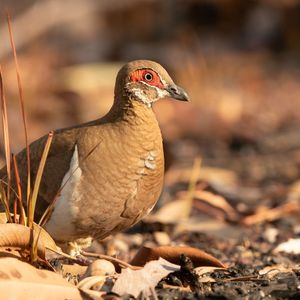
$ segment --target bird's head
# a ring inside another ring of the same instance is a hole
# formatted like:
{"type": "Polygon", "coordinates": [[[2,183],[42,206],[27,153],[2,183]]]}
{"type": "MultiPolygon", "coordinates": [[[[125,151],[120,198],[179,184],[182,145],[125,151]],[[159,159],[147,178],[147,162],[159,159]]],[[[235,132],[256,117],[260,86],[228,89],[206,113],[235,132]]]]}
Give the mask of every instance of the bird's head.
{"type": "Polygon", "coordinates": [[[116,81],[116,88],[115,92],[116,96],[121,94],[127,96],[128,99],[135,101],[139,101],[143,103],[148,107],[158,100],[167,97],[183,101],[189,101],[189,98],[186,92],[180,87],[175,84],[165,69],[159,64],[155,62],[147,60],[137,60],[127,63],[119,72],[116,81]]]}

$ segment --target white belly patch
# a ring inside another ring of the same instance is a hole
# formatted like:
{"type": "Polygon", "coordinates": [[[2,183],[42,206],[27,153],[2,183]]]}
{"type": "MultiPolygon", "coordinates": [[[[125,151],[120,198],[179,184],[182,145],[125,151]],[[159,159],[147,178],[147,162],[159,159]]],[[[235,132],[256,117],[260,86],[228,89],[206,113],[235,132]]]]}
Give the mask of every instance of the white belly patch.
{"type": "Polygon", "coordinates": [[[74,153],[70,162],[70,167],[68,171],[65,175],[62,182],[62,190],[60,195],[57,199],[50,220],[46,223],[45,228],[55,239],[63,241],[68,240],[75,235],[75,227],[73,222],[79,212],[78,203],[77,203],[80,198],[78,191],[78,187],[80,182],[82,171],[79,166],[78,151],[77,145],[75,145],[74,153]]]}

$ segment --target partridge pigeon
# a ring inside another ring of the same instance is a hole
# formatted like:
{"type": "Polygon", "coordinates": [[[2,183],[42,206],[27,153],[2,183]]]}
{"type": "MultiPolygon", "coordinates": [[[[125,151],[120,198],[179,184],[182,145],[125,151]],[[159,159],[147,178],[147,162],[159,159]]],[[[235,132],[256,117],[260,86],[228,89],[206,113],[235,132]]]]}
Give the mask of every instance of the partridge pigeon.
{"type": "MultiPolygon", "coordinates": [[[[162,190],[164,174],[164,159],[161,132],[152,108],[152,104],[162,98],[168,97],[184,101],[190,100],[187,93],[175,84],[165,69],[158,63],[146,60],[138,60],[126,63],[117,74],[114,93],[114,102],[109,112],[102,118],[86,123],[67,128],[55,130],[39,190],[34,219],[38,221],[63,184],[63,187],[56,199],[54,208],[50,217],[44,227],[58,243],[70,245],[69,252],[76,247],[81,247],[92,238],[100,240],[116,232],[129,228],[150,212],[158,199],[162,190]]],[[[47,137],[46,135],[30,144],[31,170],[31,177],[34,181],[47,137]]],[[[26,179],[27,170],[26,149],[17,154],[17,159],[21,180],[23,199],[26,199],[26,179]]],[[[6,167],[0,169],[0,178],[5,181],[6,177],[6,167]]]]}

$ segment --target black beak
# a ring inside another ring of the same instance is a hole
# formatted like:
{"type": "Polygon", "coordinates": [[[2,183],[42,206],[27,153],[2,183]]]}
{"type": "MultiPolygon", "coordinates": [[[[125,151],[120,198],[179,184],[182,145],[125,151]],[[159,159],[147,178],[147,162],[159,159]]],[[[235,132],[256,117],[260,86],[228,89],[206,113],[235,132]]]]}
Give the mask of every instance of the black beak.
{"type": "Polygon", "coordinates": [[[190,99],[188,95],[185,91],[185,90],[178,86],[174,84],[172,84],[168,86],[167,90],[169,93],[171,98],[176,99],[182,101],[190,101],[190,99]]]}

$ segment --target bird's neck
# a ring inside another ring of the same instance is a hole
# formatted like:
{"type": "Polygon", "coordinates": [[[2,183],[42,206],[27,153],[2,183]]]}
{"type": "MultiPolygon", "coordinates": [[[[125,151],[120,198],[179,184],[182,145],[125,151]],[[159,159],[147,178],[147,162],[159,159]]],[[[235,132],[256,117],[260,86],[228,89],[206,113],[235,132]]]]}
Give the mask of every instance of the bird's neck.
{"type": "Polygon", "coordinates": [[[118,97],[116,96],[112,107],[107,116],[112,122],[124,121],[130,125],[137,126],[137,125],[148,124],[149,126],[158,124],[154,113],[151,107],[148,106],[144,103],[136,100],[132,100],[124,97],[126,96],[118,97]]]}

